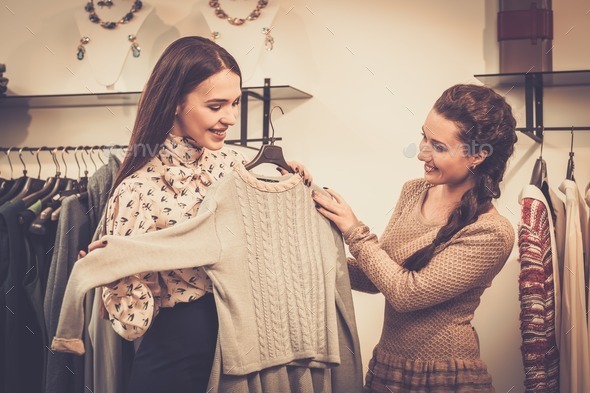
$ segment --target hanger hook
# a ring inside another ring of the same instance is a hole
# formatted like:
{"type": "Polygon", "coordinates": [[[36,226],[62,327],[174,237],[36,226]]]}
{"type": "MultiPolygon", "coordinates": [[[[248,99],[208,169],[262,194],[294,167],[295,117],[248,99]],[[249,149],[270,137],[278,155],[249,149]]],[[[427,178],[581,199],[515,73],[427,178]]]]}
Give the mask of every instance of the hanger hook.
{"type": "Polygon", "coordinates": [[[88,174],[88,168],[87,163],[84,157],[84,154],[82,153],[87,153],[87,146],[84,146],[82,147],[81,158],[83,162],[85,167],[84,174],[85,178],[88,174]]]}
{"type": "Polygon", "coordinates": [[[272,122],[272,114],[275,109],[278,108],[284,116],[284,113],[283,108],[277,105],[272,108],[270,112],[269,119],[270,125],[272,130],[272,134],[270,143],[271,145],[274,144],[275,140],[275,131],[274,126],[272,122]]]}
{"type": "Polygon", "coordinates": [[[55,148],[51,151],[52,157],[52,159],[56,168],[56,172],[55,177],[59,177],[61,174],[60,170],[59,163],[56,156],[57,154],[58,149],[56,148],[55,148]]]}
{"type": "Polygon", "coordinates": [[[27,172],[26,165],[22,157],[22,152],[24,148],[25,147],[21,147],[19,150],[19,159],[21,162],[23,166],[23,176],[25,176],[26,178],[27,172]]]}
{"type": "Polygon", "coordinates": [[[7,156],[9,162],[11,173],[10,178],[13,179],[14,179],[13,174],[13,167],[9,156],[12,149],[12,147],[10,147],[5,153],[7,156]]]}
{"type": "Polygon", "coordinates": [[[97,170],[97,166],[94,160],[92,155],[94,154],[95,146],[94,146],[90,148],[90,153],[88,153],[93,164],[95,168],[95,173],[97,170]]]}
{"type": "Polygon", "coordinates": [[[79,151],[80,146],[76,146],[74,150],[74,156],[78,169],[78,177],[80,180],[81,176],[81,169],[77,155],[78,149],[79,151]]]}
{"type": "Polygon", "coordinates": [[[96,147],[100,150],[99,151],[97,154],[99,159],[103,165],[107,165],[106,164],[102,157],[104,155],[104,151],[105,147],[103,146],[98,146],[96,147]]]}
{"type": "Polygon", "coordinates": [[[543,158],[543,147],[545,144],[545,126],[541,126],[541,153],[539,156],[539,158],[543,158]]]}
{"type": "Polygon", "coordinates": [[[64,164],[65,169],[64,174],[64,178],[67,178],[67,170],[68,170],[66,161],[65,160],[65,153],[69,154],[68,148],[66,147],[64,147],[62,151],[61,158],[62,156],[62,161],[64,164]]]}
{"type": "Polygon", "coordinates": [[[45,147],[39,147],[35,153],[37,162],[39,167],[38,177],[40,180],[41,176],[41,167],[42,169],[41,163],[39,157],[40,151],[45,147]]]}
{"type": "Polygon", "coordinates": [[[574,154],[573,153],[573,148],[574,132],[574,126],[572,126],[571,129],[571,140],[570,155],[574,154]]]}

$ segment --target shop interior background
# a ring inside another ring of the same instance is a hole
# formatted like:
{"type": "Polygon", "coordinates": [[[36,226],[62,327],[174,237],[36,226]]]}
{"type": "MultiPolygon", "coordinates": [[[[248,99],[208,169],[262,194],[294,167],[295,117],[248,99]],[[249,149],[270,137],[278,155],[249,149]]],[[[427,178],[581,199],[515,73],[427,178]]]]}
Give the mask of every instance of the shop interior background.
{"type": "MultiPolygon", "coordinates": [[[[500,72],[496,26],[498,1],[462,0],[412,2],[397,0],[354,1],[346,0],[270,0],[281,4],[273,25],[274,51],[261,50],[253,75],[244,81],[244,86],[261,86],[265,77],[271,78],[272,85],[290,85],[314,95],[312,99],[279,101],[286,114],[275,112],[272,119],[288,160],[302,161],[312,172],[316,182],[340,192],[354,208],[358,216],[378,233],[383,231],[405,181],[423,176],[423,167],[416,157],[416,147],[420,140],[420,128],[430,108],[445,88],[457,83],[479,83],[472,75],[500,72]]],[[[5,77],[9,78],[9,94],[29,95],[86,93],[110,91],[96,82],[88,63],[75,58],[80,35],[72,14],[83,7],[86,1],[58,0],[47,2],[36,0],[4,0],[0,8],[0,62],[7,65],[5,77]]],[[[0,146],[59,146],[127,144],[136,114],[133,106],[72,108],[0,108],[0,146]]],[[[480,337],[482,359],[487,363],[497,392],[521,392],[524,377],[520,349],[518,282],[517,248],[485,294],[473,321],[480,337]]],[[[136,36],[143,52],[138,59],[128,55],[115,89],[122,91],[141,91],[159,55],[169,43],[184,35],[211,35],[202,13],[204,1],[148,0],[154,8],[136,36]]],[[[553,3],[554,23],[553,71],[590,69],[590,2],[571,0],[553,3]]],[[[516,226],[519,219],[518,193],[528,181],[541,146],[521,134],[505,177],[502,196],[496,203],[498,210],[516,226]]],[[[545,126],[589,125],[590,88],[586,87],[545,88],[545,126]]],[[[353,293],[365,369],[380,334],[383,315],[383,296],[353,293]]],[[[543,155],[547,163],[550,184],[556,189],[565,177],[570,143],[570,132],[546,132],[543,155]]],[[[575,132],[574,147],[577,185],[584,188],[590,179],[590,131],[575,132]]],[[[509,92],[501,91],[511,103],[520,126],[524,126],[524,92],[516,88],[509,92]]],[[[253,101],[250,106],[249,137],[260,137],[262,107],[253,101]]],[[[48,154],[43,155],[42,179],[56,172],[48,154]]],[[[33,155],[23,154],[29,174],[36,176],[38,169],[33,155]]],[[[11,171],[4,154],[0,158],[1,177],[8,177],[11,171]]],[[[16,152],[11,154],[16,178],[23,170],[16,152]]],[[[228,29],[217,42],[242,39],[228,29]]],[[[78,176],[74,160],[67,156],[69,176],[78,176]]],[[[233,53],[239,62],[254,44],[243,42],[243,53],[233,53]]],[[[238,138],[239,123],[228,137],[238,138]]],[[[242,150],[251,157],[255,151],[242,150]]]]}

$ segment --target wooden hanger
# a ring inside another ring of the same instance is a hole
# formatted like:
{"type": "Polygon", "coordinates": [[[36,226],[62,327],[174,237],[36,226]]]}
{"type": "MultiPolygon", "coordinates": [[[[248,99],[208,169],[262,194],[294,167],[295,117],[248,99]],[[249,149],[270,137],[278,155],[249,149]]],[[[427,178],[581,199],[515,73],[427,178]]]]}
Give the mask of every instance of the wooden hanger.
{"type": "Polygon", "coordinates": [[[282,114],[284,114],[283,110],[279,105],[272,108],[270,115],[270,124],[272,131],[272,135],[270,139],[270,144],[263,145],[253,160],[244,166],[248,170],[265,163],[277,165],[290,173],[294,173],[293,169],[288,165],[284,157],[282,149],[280,146],[274,145],[275,139],[275,132],[272,120],[272,111],[278,107],[282,114]]]}

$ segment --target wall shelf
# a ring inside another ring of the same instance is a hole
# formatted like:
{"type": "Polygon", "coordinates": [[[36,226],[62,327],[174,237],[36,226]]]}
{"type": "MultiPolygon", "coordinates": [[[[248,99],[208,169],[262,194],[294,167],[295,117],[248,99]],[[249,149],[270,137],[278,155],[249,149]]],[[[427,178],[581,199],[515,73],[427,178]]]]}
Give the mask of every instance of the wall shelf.
{"type": "MultiPolygon", "coordinates": [[[[479,80],[486,85],[493,88],[511,89],[515,87],[524,87],[525,98],[526,126],[517,129],[537,142],[542,142],[544,131],[568,131],[572,130],[572,126],[556,127],[545,127],[543,123],[543,93],[545,87],[590,86],[590,70],[573,70],[571,71],[533,72],[521,73],[487,74],[473,75],[479,80]]],[[[573,126],[574,130],[582,130],[586,131],[590,130],[590,126],[573,126]]]]}
{"type": "MultiPolygon", "coordinates": [[[[242,88],[241,113],[241,122],[240,139],[226,141],[226,143],[247,147],[248,142],[261,142],[265,144],[269,143],[269,116],[271,100],[309,99],[312,95],[288,85],[270,86],[270,79],[265,79],[264,86],[242,88]],[[256,99],[263,102],[263,109],[262,138],[249,139],[247,127],[248,121],[248,104],[250,99],[256,99]]],[[[17,107],[34,108],[65,108],[88,107],[121,106],[137,106],[141,92],[90,93],[45,95],[30,95],[26,96],[10,95],[0,97],[0,110],[17,107]]]]}

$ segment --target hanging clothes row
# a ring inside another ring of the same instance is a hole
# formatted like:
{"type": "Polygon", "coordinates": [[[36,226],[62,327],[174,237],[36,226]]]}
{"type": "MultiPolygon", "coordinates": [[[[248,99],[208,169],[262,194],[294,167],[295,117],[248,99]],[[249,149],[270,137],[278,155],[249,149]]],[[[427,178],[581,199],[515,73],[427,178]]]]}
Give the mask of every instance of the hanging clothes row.
{"type": "Polygon", "coordinates": [[[111,185],[120,165],[120,160],[112,153],[105,162],[101,154],[125,146],[80,146],[52,148],[0,148],[6,154],[11,170],[10,179],[0,179],[0,300],[2,312],[0,316],[0,334],[3,349],[0,355],[0,392],[80,392],[89,389],[93,392],[92,361],[49,350],[48,338],[55,334],[62,300],[68,277],[80,249],[86,249],[92,239],[108,197],[111,185]],[[50,152],[56,168],[55,175],[45,180],[40,180],[41,164],[39,157],[40,152],[50,152]],[[22,156],[25,151],[35,155],[39,168],[39,174],[37,178],[27,176],[27,169],[22,156]],[[67,177],[68,166],[64,157],[72,151],[78,168],[78,179],[67,177]],[[23,176],[14,179],[11,151],[17,151],[23,167],[23,176]],[[90,178],[86,158],[94,164],[94,173],[90,178]],[[79,156],[85,168],[82,176],[79,156]],[[58,157],[60,153],[64,168],[60,165],[58,157]],[[96,165],[97,161],[103,164],[100,168],[96,165]]]}
{"type": "Polygon", "coordinates": [[[574,178],[573,131],[572,142],[566,176],[557,191],[550,187],[547,175],[547,165],[542,156],[542,144],[540,157],[536,161],[530,183],[524,187],[519,198],[521,206],[521,219],[519,225],[519,258],[521,269],[519,277],[519,295],[521,306],[520,316],[522,340],[521,350],[525,369],[525,392],[553,392],[582,393],[590,391],[590,327],[588,297],[590,290],[588,286],[589,271],[588,262],[590,247],[588,212],[590,205],[590,183],[585,188],[585,198],[574,178]]]}

